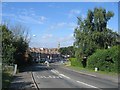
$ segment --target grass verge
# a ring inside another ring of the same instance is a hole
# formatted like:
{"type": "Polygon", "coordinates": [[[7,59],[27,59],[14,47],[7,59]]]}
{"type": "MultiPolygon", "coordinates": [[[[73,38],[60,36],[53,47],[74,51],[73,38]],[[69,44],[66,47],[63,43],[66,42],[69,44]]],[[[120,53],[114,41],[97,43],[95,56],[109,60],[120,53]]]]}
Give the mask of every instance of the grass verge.
{"type": "Polygon", "coordinates": [[[98,71],[94,72],[96,71],[88,68],[86,68],[75,66],[71,66],[69,62],[63,65],[65,65],[65,66],[74,70],[78,71],[82,71],[86,72],[95,73],[107,75],[114,76],[118,76],[118,73],[112,72],[102,71],[98,71]]]}

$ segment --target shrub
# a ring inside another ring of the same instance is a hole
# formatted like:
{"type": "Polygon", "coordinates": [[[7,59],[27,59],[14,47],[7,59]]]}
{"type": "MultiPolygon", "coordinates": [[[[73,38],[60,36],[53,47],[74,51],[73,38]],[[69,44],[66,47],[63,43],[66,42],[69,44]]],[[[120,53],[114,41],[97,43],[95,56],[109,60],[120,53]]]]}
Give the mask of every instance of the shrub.
{"type": "Polygon", "coordinates": [[[98,50],[92,55],[88,58],[88,63],[87,61],[88,68],[94,69],[96,66],[99,70],[103,71],[116,72],[118,71],[118,60],[119,60],[118,58],[119,54],[118,53],[119,49],[118,51],[118,46],[113,46],[115,47],[112,47],[108,49],[98,50]]]}
{"type": "Polygon", "coordinates": [[[70,62],[71,62],[71,66],[81,66],[81,62],[75,58],[69,58],[70,62]]]}

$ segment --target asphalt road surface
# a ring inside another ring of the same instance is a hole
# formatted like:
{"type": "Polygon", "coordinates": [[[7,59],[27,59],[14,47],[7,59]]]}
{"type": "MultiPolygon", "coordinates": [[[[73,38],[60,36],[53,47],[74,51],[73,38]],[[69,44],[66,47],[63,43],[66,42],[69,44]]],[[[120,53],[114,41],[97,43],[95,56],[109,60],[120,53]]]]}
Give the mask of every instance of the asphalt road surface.
{"type": "MultiPolygon", "coordinates": [[[[39,65],[34,66],[33,77],[34,75],[35,81],[37,84],[39,88],[95,88],[97,90],[102,90],[107,88],[118,88],[118,83],[116,83],[106,79],[107,80],[99,78],[98,78],[93,75],[86,75],[75,72],[71,70],[69,70],[60,66],[61,65],[53,65],[55,64],[50,65],[50,67],[45,66],[47,65],[41,65],[37,64],[39,65]]],[[[115,89],[117,90],[119,89],[115,89]]]]}

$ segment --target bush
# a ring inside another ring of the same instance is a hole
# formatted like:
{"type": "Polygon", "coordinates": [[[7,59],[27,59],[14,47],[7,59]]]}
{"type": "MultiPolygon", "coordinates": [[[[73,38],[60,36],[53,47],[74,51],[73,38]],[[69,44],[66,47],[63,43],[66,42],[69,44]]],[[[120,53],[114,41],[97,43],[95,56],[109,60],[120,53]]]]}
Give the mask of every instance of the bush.
{"type": "Polygon", "coordinates": [[[75,58],[69,58],[70,62],[71,62],[71,66],[81,66],[81,62],[79,61],[75,58]]]}
{"type": "Polygon", "coordinates": [[[118,62],[119,58],[118,60],[119,53],[118,55],[119,49],[118,51],[118,46],[113,46],[115,47],[112,47],[108,49],[98,50],[92,55],[88,58],[88,63],[87,61],[88,68],[94,69],[96,67],[101,71],[102,71],[117,72],[118,70],[118,62]]]}
{"type": "MultiPolygon", "coordinates": [[[[7,90],[9,88],[9,86],[13,78],[13,75],[12,75],[13,74],[13,66],[8,66],[6,65],[6,66],[4,66],[4,68],[2,69],[2,74],[1,75],[2,75],[2,90],[7,90]],[[4,69],[4,70],[3,70],[4,69]]],[[[1,79],[1,78],[0,78],[1,79]]]]}

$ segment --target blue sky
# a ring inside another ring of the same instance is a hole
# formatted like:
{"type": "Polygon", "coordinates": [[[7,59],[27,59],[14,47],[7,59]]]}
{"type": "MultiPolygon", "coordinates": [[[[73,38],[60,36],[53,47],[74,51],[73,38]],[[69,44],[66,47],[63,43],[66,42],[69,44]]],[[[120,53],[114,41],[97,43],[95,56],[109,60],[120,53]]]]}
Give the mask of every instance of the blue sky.
{"type": "Polygon", "coordinates": [[[29,28],[29,32],[31,39],[30,43],[30,47],[42,47],[53,48],[58,46],[58,42],[60,42],[61,46],[62,47],[69,46],[73,44],[74,40],[73,33],[75,28],[77,24],[77,16],[82,16],[80,17],[85,18],[88,10],[89,9],[93,10],[95,6],[96,7],[102,7],[106,9],[108,11],[113,11],[115,15],[114,16],[108,23],[108,27],[115,31],[119,30],[118,29],[118,3],[116,2],[107,2],[109,3],[101,2],[89,2],[91,3],[83,2],[55,2],[57,3],[51,2],[35,2],[37,3],[29,2],[19,2],[11,3],[13,2],[7,3],[9,2],[4,2],[2,5],[2,20],[5,21],[10,21],[11,24],[19,23],[29,28]]]}

